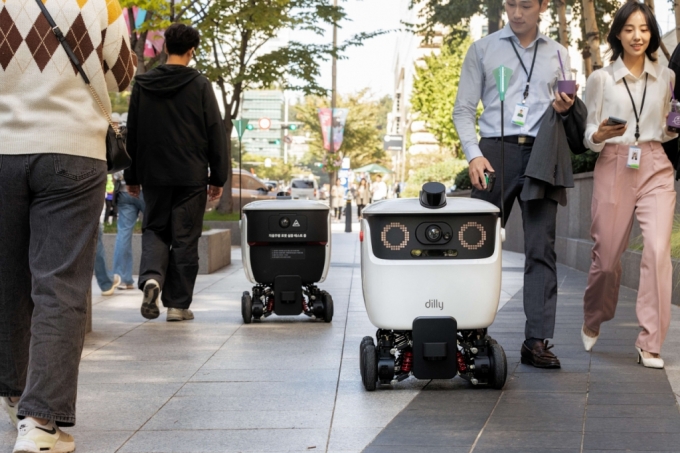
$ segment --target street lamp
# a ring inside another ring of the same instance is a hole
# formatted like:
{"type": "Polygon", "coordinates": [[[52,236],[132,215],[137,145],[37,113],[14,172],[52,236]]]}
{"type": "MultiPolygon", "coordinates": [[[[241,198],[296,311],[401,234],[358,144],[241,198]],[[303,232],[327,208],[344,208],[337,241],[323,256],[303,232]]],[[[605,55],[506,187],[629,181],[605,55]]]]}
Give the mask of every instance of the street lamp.
{"type": "Polygon", "coordinates": [[[242,212],[242,167],[241,163],[242,157],[242,137],[246,129],[247,130],[252,130],[253,126],[247,123],[250,121],[247,119],[239,119],[237,120],[232,120],[232,122],[237,131],[239,146],[239,220],[241,220],[242,212]]]}

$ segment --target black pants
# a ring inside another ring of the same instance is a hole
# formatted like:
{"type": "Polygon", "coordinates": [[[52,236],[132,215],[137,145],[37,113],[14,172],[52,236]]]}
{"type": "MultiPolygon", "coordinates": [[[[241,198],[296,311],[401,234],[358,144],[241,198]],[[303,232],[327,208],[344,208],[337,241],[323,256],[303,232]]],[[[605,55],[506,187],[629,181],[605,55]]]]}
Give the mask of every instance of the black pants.
{"type": "MultiPolygon", "coordinates": [[[[506,221],[510,214],[514,201],[518,199],[522,214],[524,234],[525,264],[523,296],[526,319],[525,334],[526,338],[552,338],[554,333],[557,296],[556,256],[555,249],[557,202],[549,199],[524,201],[519,198],[524,182],[524,175],[531,152],[530,146],[505,143],[505,165],[504,204],[506,221]]],[[[501,142],[494,139],[481,139],[480,149],[496,172],[496,183],[492,192],[482,191],[473,188],[472,197],[490,202],[500,208],[501,160],[500,156],[501,142]]]]}
{"type": "Polygon", "coordinates": [[[342,217],[342,212],[343,208],[341,205],[340,207],[336,207],[334,208],[335,212],[335,216],[339,221],[342,217]]]}
{"type": "Polygon", "coordinates": [[[207,200],[207,189],[203,186],[194,187],[174,186],[144,186],[144,196],[146,207],[143,223],[142,254],[140,267],[139,288],[143,289],[145,282],[150,279],[155,279],[161,287],[162,291],[161,299],[165,307],[186,309],[191,305],[195,282],[199,267],[198,244],[202,231],[203,216],[207,200]]]}
{"type": "Polygon", "coordinates": [[[366,205],[358,204],[357,207],[358,214],[357,214],[360,219],[362,211],[362,210],[365,206],[366,205]]]}
{"type": "Polygon", "coordinates": [[[117,206],[118,205],[114,204],[113,200],[105,200],[106,209],[104,218],[104,222],[107,223],[109,222],[109,218],[112,221],[117,219],[117,206]]]}

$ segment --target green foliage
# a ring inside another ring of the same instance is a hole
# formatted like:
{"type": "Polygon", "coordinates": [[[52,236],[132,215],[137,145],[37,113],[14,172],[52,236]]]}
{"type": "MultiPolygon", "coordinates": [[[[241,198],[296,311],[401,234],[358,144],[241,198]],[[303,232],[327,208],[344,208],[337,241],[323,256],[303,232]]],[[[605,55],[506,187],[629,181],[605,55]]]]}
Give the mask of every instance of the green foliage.
{"type": "Polygon", "coordinates": [[[242,160],[243,169],[245,170],[254,172],[258,178],[265,180],[272,180],[277,181],[281,180],[288,181],[297,174],[302,170],[298,168],[289,160],[287,164],[283,162],[283,158],[271,158],[271,167],[265,167],[264,163],[267,157],[247,153],[243,153],[242,160]]]}
{"type": "Polygon", "coordinates": [[[468,49],[472,42],[469,38],[455,37],[448,43],[443,46],[439,55],[433,54],[424,58],[425,67],[416,67],[416,73],[411,100],[412,110],[419,113],[418,119],[426,121],[428,129],[437,139],[440,146],[462,157],[462,149],[459,149],[459,138],[452,120],[452,113],[457,93],[459,80],[464,59],[468,49]]]}
{"type": "Polygon", "coordinates": [[[389,168],[389,158],[383,149],[383,143],[385,119],[392,106],[390,98],[372,99],[367,88],[357,93],[345,96],[338,96],[336,108],[349,108],[344,131],[344,137],[339,152],[330,159],[329,155],[323,147],[323,142],[318,112],[318,108],[328,108],[330,104],[330,99],[314,96],[308,96],[303,104],[297,106],[296,119],[303,123],[302,130],[310,134],[310,152],[303,158],[302,163],[313,170],[316,162],[324,162],[324,171],[328,172],[337,170],[342,159],[349,156],[352,168],[356,168],[372,163],[377,163],[389,168]]]}
{"type": "MultiPolygon", "coordinates": [[[[117,234],[117,222],[113,221],[111,224],[107,223],[103,223],[103,234],[117,234]]],[[[133,228],[133,234],[142,234],[142,221],[137,221],[133,228]]],[[[204,225],[202,231],[206,231],[210,230],[210,227],[204,225]]]]}
{"type": "Polygon", "coordinates": [[[472,185],[471,180],[469,174],[468,168],[465,168],[456,175],[455,180],[456,190],[468,190],[472,189],[472,185]]]}
{"type": "Polygon", "coordinates": [[[203,217],[204,221],[239,221],[239,213],[220,213],[214,210],[212,210],[205,213],[203,217]]]}
{"type": "MultiPolygon", "coordinates": [[[[607,44],[606,38],[610,27],[611,21],[616,11],[620,8],[621,4],[620,0],[593,0],[595,7],[595,13],[599,34],[600,44],[607,44]]],[[[581,33],[582,39],[578,40],[578,48],[582,50],[588,49],[588,44],[586,36],[585,25],[582,15],[582,4],[581,0],[566,0],[566,4],[572,6],[573,15],[570,23],[579,25],[581,29],[581,33]]]]}
{"type": "Polygon", "coordinates": [[[593,171],[599,154],[589,150],[587,152],[579,155],[571,154],[572,168],[574,173],[580,173],[589,172],[593,171]]]}
{"type": "Polygon", "coordinates": [[[452,36],[467,34],[464,30],[469,24],[470,19],[477,14],[487,17],[489,33],[493,33],[500,27],[503,10],[503,0],[412,0],[412,6],[418,5],[421,7],[418,24],[408,24],[413,31],[429,40],[437,34],[438,25],[443,25],[449,29],[452,36]]]}
{"type": "Polygon", "coordinates": [[[463,159],[450,158],[416,170],[409,178],[404,193],[404,197],[414,197],[418,196],[419,191],[423,184],[427,182],[440,182],[448,188],[454,184],[456,175],[463,171],[467,172],[468,162],[463,159]]]}
{"type": "Polygon", "coordinates": [[[128,112],[129,106],[130,91],[126,91],[119,93],[113,92],[109,92],[109,96],[111,103],[112,107],[112,111],[118,113],[123,113],[128,112]]]}

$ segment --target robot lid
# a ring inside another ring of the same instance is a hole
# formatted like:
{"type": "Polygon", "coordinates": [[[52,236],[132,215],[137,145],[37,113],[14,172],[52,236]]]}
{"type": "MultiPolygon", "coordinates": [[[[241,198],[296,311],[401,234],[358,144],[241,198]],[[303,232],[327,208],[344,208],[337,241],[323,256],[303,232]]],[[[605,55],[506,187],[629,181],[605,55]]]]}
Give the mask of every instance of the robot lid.
{"type": "Polygon", "coordinates": [[[485,201],[474,199],[453,197],[451,200],[447,199],[444,185],[436,182],[428,182],[423,185],[418,199],[402,199],[381,201],[369,206],[363,211],[365,215],[369,216],[376,215],[392,215],[397,214],[404,215],[461,214],[488,213],[498,213],[499,209],[495,206],[485,201]]]}
{"type": "Polygon", "coordinates": [[[276,200],[262,200],[249,203],[243,207],[243,211],[259,211],[282,210],[324,210],[328,211],[329,207],[321,202],[312,200],[306,200],[278,199],[276,200]]]}
{"type": "Polygon", "coordinates": [[[362,211],[362,215],[368,216],[375,215],[390,215],[394,214],[413,215],[435,215],[458,214],[487,213],[500,213],[499,209],[494,205],[483,200],[458,197],[449,197],[445,206],[435,209],[423,207],[418,198],[407,198],[393,199],[376,202],[367,207],[362,211]]]}

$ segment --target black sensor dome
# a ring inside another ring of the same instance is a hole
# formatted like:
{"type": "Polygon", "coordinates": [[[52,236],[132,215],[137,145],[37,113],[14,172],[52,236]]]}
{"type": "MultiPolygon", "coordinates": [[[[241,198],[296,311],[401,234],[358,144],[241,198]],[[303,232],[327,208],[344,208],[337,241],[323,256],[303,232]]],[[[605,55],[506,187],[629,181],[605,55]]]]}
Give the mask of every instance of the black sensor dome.
{"type": "Polygon", "coordinates": [[[423,185],[420,194],[420,204],[424,207],[431,209],[437,209],[446,206],[446,188],[442,183],[434,182],[428,182],[423,185]]]}

